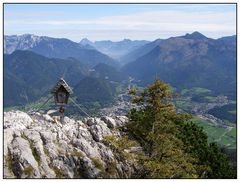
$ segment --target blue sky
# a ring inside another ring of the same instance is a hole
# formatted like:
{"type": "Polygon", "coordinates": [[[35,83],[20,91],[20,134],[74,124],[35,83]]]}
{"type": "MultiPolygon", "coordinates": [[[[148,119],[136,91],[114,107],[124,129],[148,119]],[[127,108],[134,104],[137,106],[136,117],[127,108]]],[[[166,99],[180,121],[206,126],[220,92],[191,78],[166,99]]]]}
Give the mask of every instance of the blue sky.
{"type": "Polygon", "coordinates": [[[74,41],[78,42],[83,38],[87,38],[93,41],[100,40],[111,40],[116,41],[128,38],[135,40],[154,40],[158,38],[166,38],[181,35],[195,31],[198,31],[209,37],[214,38],[236,34],[236,13],[235,4],[4,4],[4,35],[19,35],[28,33],[37,35],[64,38],[68,38],[74,41]]]}

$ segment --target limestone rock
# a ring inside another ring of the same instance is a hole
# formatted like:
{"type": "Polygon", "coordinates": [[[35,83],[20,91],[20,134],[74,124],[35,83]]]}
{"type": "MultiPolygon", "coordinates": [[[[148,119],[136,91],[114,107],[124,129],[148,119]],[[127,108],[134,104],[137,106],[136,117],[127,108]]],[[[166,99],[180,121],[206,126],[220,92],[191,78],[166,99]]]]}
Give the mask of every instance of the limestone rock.
{"type": "Polygon", "coordinates": [[[96,125],[97,124],[101,124],[102,121],[98,118],[89,118],[86,120],[86,124],[89,126],[96,125]]]}
{"type": "Polygon", "coordinates": [[[105,123],[100,124],[102,125],[92,125],[89,130],[90,130],[90,132],[92,135],[94,139],[94,140],[98,142],[103,140],[104,136],[111,135],[111,132],[105,123]]]}
{"type": "Polygon", "coordinates": [[[9,147],[13,139],[13,135],[14,133],[13,129],[9,128],[8,128],[4,130],[4,156],[7,156],[8,154],[8,145],[9,147]]]}
{"type": "Polygon", "coordinates": [[[106,162],[110,162],[114,160],[114,155],[110,149],[103,144],[102,143],[98,143],[98,148],[99,148],[98,150],[101,156],[102,160],[106,162]]]}
{"type": "Polygon", "coordinates": [[[74,139],[73,141],[73,145],[75,146],[84,152],[87,156],[92,157],[100,157],[100,155],[97,149],[97,148],[91,146],[89,142],[88,142],[83,138],[79,139],[74,139]]]}
{"type": "Polygon", "coordinates": [[[36,178],[40,178],[40,173],[38,169],[38,163],[34,157],[28,141],[20,137],[16,137],[13,141],[12,143],[12,147],[10,148],[10,152],[12,156],[13,168],[13,173],[18,177],[28,177],[32,178],[32,177],[36,178]]]}
{"type": "Polygon", "coordinates": [[[114,119],[110,117],[106,116],[102,116],[104,117],[101,117],[101,120],[105,122],[107,124],[108,128],[112,128],[111,129],[116,127],[116,123],[114,119]]]}
{"type": "Polygon", "coordinates": [[[25,129],[30,126],[33,121],[32,121],[31,117],[27,114],[23,112],[19,111],[16,111],[12,112],[4,112],[4,128],[12,128],[14,130],[20,130],[25,129]]]}
{"type": "Polygon", "coordinates": [[[115,119],[115,121],[118,127],[119,126],[120,127],[125,125],[128,121],[128,118],[125,116],[116,116],[115,119]]]}
{"type": "Polygon", "coordinates": [[[93,137],[88,129],[89,128],[87,128],[80,126],[79,125],[77,138],[83,138],[90,143],[91,143],[95,142],[93,141],[93,137]]]}
{"type": "Polygon", "coordinates": [[[89,157],[84,157],[81,161],[81,163],[82,169],[86,169],[81,173],[83,173],[83,177],[88,178],[96,178],[101,174],[99,174],[100,172],[92,163],[91,159],[87,158],[89,157]]]}
{"type": "Polygon", "coordinates": [[[46,143],[52,143],[50,142],[56,140],[56,133],[55,136],[52,132],[46,131],[40,131],[40,133],[39,133],[41,137],[41,141],[42,140],[44,145],[48,144],[46,143]]]}
{"type": "Polygon", "coordinates": [[[13,112],[4,112],[4,177],[7,178],[102,178],[110,176],[117,177],[129,177],[129,171],[131,172],[131,168],[125,161],[121,161],[108,146],[105,145],[103,141],[104,136],[110,135],[121,136],[121,131],[117,128],[126,124],[128,118],[121,116],[114,118],[109,117],[95,118],[88,118],[81,120],[75,120],[68,117],[64,117],[64,123],[60,124],[58,116],[51,116],[47,114],[42,114],[37,112],[28,114],[20,111],[15,111],[13,112]],[[111,164],[116,162],[116,168],[117,172],[113,175],[105,175],[108,169],[108,164],[111,164]]]}
{"type": "Polygon", "coordinates": [[[47,114],[43,114],[45,115],[42,115],[45,121],[52,122],[54,121],[53,118],[49,117],[51,116],[47,114]]]}

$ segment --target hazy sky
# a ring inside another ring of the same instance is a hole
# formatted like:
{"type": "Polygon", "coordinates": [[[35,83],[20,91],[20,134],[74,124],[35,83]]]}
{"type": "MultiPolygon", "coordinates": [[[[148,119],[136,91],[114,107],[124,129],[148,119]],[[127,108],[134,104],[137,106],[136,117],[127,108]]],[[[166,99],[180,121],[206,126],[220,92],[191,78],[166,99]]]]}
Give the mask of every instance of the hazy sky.
{"type": "Polygon", "coordinates": [[[198,31],[209,37],[214,38],[236,34],[236,4],[4,4],[4,35],[18,35],[27,33],[55,37],[68,38],[74,41],[78,42],[83,38],[87,38],[93,41],[98,40],[110,40],[117,41],[126,38],[137,40],[154,40],[158,38],[166,38],[193,32],[198,31]]]}

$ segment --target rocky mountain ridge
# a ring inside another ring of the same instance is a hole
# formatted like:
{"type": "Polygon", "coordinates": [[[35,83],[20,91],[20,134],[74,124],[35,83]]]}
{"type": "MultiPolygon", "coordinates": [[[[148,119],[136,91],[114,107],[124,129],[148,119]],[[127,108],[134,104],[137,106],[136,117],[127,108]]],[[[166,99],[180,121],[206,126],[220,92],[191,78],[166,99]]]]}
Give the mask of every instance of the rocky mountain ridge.
{"type": "Polygon", "coordinates": [[[25,34],[21,36],[15,35],[10,36],[8,35],[4,36],[4,53],[9,54],[10,54],[16,50],[26,50],[32,48],[37,45],[40,41],[45,39],[46,37],[45,38],[37,36],[30,34],[25,34]]]}
{"type": "MultiPolygon", "coordinates": [[[[16,50],[28,50],[33,48],[37,46],[42,42],[48,42],[49,47],[53,48],[55,46],[50,44],[54,43],[54,41],[58,41],[59,42],[61,41],[70,42],[74,43],[73,42],[69,40],[64,38],[60,39],[44,36],[39,36],[32,34],[25,34],[21,35],[5,35],[4,38],[4,53],[6,54],[10,54],[16,50]]],[[[80,47],[85,48],[85,46],[83,45],[81,46],[80,44],[80,47]]]]}
{"type": "MultiPolygon", "coordinates": [[[[65,117],[63,123],[59,123],[59,116],[51,116],[47,114],[35,113],[27,113],[20,111],[13,111],[11,112],[4,112],[4,178],[129,178],[135,170],[134,163],[117,156],[111,148],[104,142],[106,136],[114,136],[117,138],[122,137],[124,134],[121,129],[128,121],[127,116],[117,116],[113,118],[105,116],[98,118],[86,118],[82,120],[76,120],[65,117]]],[[[123,151],[129,154],[134,155],[132,151],[137,149],[133,147],[123,151]]]]}
{"type": "Polygon", "coordinates": [[[148,53],[140,57],[136,53],[136,60],[129,63],[122,67],[121,71],[136,79],[138,84],[145,86],[152,82],[157,76],[165,82],[180,90],[187,88],[198,87],[206,88],[213,91],[217,94],[224,94],[233,98],[235,98],[236,86],[236,62],[237,64],[236,55],[236,36],[217,39],[210,39],[197,32],[178,37],[172,37],[165,40],[159,41],[157,45],[152,49],[155,42],[145,45],[145,48],[150,47],[152,48],[148,53]]]}
{"type": "Polygon", "coordinates": [[[4,54],[10,54],[17,50],[26,50],[31,51],[49,58],[59,58],[61,59],[74,58],[91,67],[96,65],[99,63],[105,63],[114,66],[118,66],[118,62],[106,55],[94,49],[89,48],[89,46],[85,46],[77,43],[65,38],[55,38],[44,36],[38,36],[30,34],[18,35],[20,36],[14,35],[15,36],[5,35],[4,38],[4,54]]]}

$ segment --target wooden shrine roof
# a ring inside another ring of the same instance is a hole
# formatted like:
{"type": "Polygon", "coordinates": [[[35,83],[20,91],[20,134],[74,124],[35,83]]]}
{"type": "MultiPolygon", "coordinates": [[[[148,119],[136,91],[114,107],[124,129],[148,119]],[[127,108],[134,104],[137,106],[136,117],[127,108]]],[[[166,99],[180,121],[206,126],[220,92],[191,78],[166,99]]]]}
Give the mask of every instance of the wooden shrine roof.
{"type": "Polygon", "coordinates": [[[72,88],[69,86],[63,78],[61,78],[57,83],[53,89],[52,89],[51,93],[56,93],[58,89],[62,86],[66,89],[69,94],[73,94],[72,88]]]}

